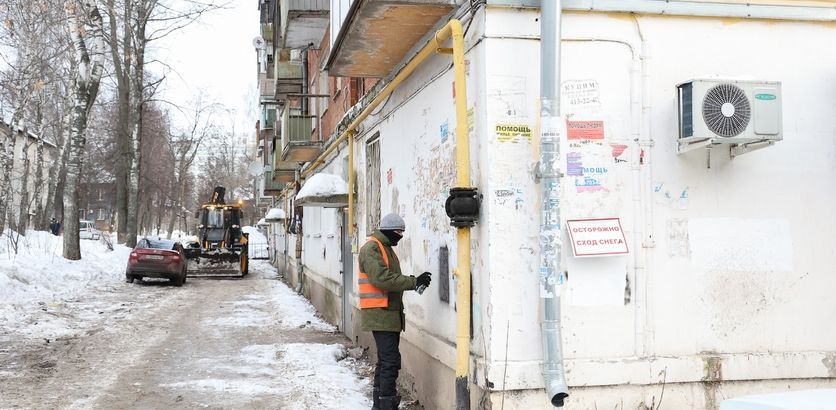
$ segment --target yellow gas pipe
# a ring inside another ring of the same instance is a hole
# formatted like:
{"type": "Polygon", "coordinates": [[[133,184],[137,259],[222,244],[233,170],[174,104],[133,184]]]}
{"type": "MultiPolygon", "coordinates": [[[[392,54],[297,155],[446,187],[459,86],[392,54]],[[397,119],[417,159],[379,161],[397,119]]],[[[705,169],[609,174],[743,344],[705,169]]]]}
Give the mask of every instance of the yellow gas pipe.
{"type": "MultiPolygon", "coordinates": [[[[303,178],[315,172],[328,156],[338,148],[343,141],[348,140],[349,169],[348,194],[348,218],[350,237],[354,237],[354,169],[353,146],[356,129],[380,103],[384,101],[415,69],[434,53],[452,54],[455,83],[457,184],[458,188],[471,188],[470,178],[469,127],[467,115],[467,107],[464,36],[461,22],[454,18],[438,31],[430,42],[422,48],[396,76],[380,92],[364,110],[349,124],[344,132],[315,160],[302,173],[303,178]],[[453,49],[440,47],[447,39],[452,39],[453,49]]],[[[456,305],[457,321],[456,352],[456,409],[469,409],[469,386],[468,381],[470,348],[471,278],[470,227],[463,227],[457,229],[457,268],[455,272],[457,279],[457,301],[456,305]]]]}

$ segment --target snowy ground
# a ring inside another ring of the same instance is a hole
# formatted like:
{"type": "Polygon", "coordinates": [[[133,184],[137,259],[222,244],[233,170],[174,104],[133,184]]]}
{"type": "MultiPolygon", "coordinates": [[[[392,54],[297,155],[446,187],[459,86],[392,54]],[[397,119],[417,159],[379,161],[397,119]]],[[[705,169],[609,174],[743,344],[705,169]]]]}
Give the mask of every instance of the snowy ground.
{"type": "Polygon", "coordinates": [[[180,289],[162,282],[124,283],[124,269],[129,249],[119,246],[112,253],[97,242],[83,241],[81,262],[69,262],[60,257],[60,239],[44,233],[29,233],[26,245],[16,255],[5,245],[0,245],[0,398],[0,408],[208,408],[357,409],[370,408],[369,381],[357,374],[369,365],[346,356],[348,340],[335,331],[334,327],[318,318],[313,307],[276,278],[276,270],[265,261],[252,261],[249,276],[236,280],[190,280],[180,289]]]}

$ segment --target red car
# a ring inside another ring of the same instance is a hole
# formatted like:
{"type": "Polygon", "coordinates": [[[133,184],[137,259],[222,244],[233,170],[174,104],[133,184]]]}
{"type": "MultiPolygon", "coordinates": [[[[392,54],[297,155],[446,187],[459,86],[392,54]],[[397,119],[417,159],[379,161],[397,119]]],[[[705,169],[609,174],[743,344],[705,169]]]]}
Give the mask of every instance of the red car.
{"type": "Polygon", "coordinates": [[[142,238],[130,254],[126,270],[126,282],[131,283],[136,279],[140,281],[145,277],[169,279],[174,286],[182,286],[185,282],[187,273],[185,251],[182,245],[177,241],[142,238]]]}

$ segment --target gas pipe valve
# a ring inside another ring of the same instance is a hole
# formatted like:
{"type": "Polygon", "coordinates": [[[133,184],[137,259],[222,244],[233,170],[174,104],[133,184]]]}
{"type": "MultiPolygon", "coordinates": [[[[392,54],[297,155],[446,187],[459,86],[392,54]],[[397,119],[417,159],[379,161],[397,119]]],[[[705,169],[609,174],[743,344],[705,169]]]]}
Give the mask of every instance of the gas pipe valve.
{"type": "Polygon", "coordinates": [[[451,220],[451,225],[458,228],[463,227],[473,227],[478,220],[481,196],[478,193],[478,188],[450,188],[450,195],[447,199],[445,205],[445,209],[448,216],[451,220]]]}

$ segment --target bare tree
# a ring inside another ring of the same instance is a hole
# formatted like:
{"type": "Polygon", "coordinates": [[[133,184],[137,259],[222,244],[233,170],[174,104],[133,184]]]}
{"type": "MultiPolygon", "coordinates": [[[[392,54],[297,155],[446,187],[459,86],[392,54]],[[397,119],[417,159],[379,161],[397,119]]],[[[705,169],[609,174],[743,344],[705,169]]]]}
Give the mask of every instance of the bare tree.
{"type": "MultiPolygon", "coordinates": [[[[66,79],[72,63],[69,58],[71,47],[63,10],[47,0],[6,0],[0,7],[0,20],[5,23],[0,28],[0,106],[12,107],[11,114],[13,127],[17,131],[30,131],[36,138],[24,138],[23,155],[19,158],[11,157],[15,139],[0,140],[0,166],[3,170],[2,192],[8,194],[0,200],[3,215],[8,206],[16,207],[18,219],[12,222],[23,229],[28,226],[30,214],[34,208],[36,216],[36,226],[43,226],[52,210],[50,205],[43,206],[43,187],[48,185],[47,200],[51,197],[54,177],[62,173],[60,167],[50,167],[48,183],[44,183],[43,169],[45,161],[44,147],[47,141],[57,143],[61,147],[61,137],[64,133],[63,113],[67,112],[69,83],[66,79]],[[19,201],[14,204],[9,203],[12,194],[19,195],[19,201]],[[10,191],[10,178],[15,179],[17,190],[10,191]],[[36,145],[34,167],[32,165],[32,145],[36,145]],[[35,181],[32,185],[30,171],[35,170],[35,181]]],[[[0,218],[0,230],[7,220],[0,218]]]]}
{"type": "Polygon", "coordinates": [[[87,126],[88,116],[98,94],[104,59],[104,48],[102,18],[94,0],[72,0],[65,2],[65,10],[75,53],[76,69],[74,88],[75,101],[71,112],[69,141],[70,145],[64,194],[65,212],[65,219],[63,256],[68,259],[76,260],[81,259],[79,239],[79,225],[77,216],[78,204],[78,182],[83,164],[83,154],[86,142],[84,133],[87,126]]]}
{"type": "Polygon", "coordinates": [[[117,138],[121,153],[116,175],[119,242],[124,241],[131,247],[136,241],[139,207],[138,199],[140,189],[142,156],[141,147],[143,105],[150,99],[159,82],[146,83],[145,72],[147,63],[146,54],[148,44],[179,30],[195,21],[205,13],[224,6],[193,0],[186,2],[155,0],[106,0],[109,25],[106,35],[110,47],[117,87],[119,111],[117,138]]]}
{"type": "Polygon", "coordinates": [[[175,189],[173,198],[173,207],[169,219],[167,232],[170,239],[178,216],[184,217],[187,181],[196,157],[203,142],[211,134],[217,133],[217,127],[213,122],[212,116],[217,110],[218,104],[206,103],[204,95],[201,91],[195,98],[191,115],[187,122],[187,128],[179,131],[170,137],[169,148],[175,161],[175,189]]]}

